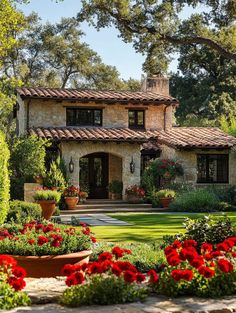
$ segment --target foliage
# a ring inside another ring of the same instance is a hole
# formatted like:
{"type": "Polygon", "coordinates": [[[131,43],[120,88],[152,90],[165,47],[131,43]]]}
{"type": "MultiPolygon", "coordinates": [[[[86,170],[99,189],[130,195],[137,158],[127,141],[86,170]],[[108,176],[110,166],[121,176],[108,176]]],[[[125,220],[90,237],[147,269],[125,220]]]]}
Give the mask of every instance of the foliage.
{"type": "Polygon", "coordinates": [[[4,224],[0,230],[0,234],[1,238],[0,243],[0,254],[4,254],[28,256],[55,255],[61,255],[90,249],[95,239],[88,227],[76,228],[45,222],[38,222],[34,221],[26,224],[4,224]]]}
{"type": "Polygon", "coordinates": [[[231,220],[226,216],[219,217],[211,216],[205,216],[201,218],[195,219],[186,218],[184,224],[186,231],[184,238],[188,239],[192,239],[198,242],[199,246],[205,242],[212,244],[217,244],[223,241],[229,237],[236,236],[236,231],[231,220]]]}
{"type": "Polygon", "coordinates": [[[29,297],[24,293],[19,291],[24,288],[26,284],[24,279],[26,275],[26,273],[24,269],[17,265],[17,261],[10,256],[6,255],[0,255],[0,309],[10,309],[18,306],[29,305],[30,301],[29,297]]]}
{"type": "Polygon", "coordinates": [[[153,190],[148,196],[148,200],[152,203],[152,207],[159,207],[161,206],[160,199],[159,195],[158,195],[156,190],[153,190]]]}
{"type": "Polygon", "coordinates": [[[10,202],[10,209],[7,216],[6,221],[7,222],[24,223],[29,222],[33,220],[39,220],[41,217],[41,207],[40,205],[36,203],[32,203],[23,201],[16,200],[10,202]]]}
{"type": "Polygon", "coordinates": [[[70,288],[64,292],[62,299],[62,303],[71,306],[78,306],[84,304],[110,304],[131,302],[144,299],[147,295],[147,287],[140,285],[146,279],[146,275],[138,272],[134,265],[127,261],[119,261],[119,259],[126,254],[131,254],[131,251],[122,249],[117,246],[113,248],[111,253],[106,251],[100,254],[97,261],[86,264],[86,263],[80,266],[76,265],[74,266],[69,264],[64,266],[63,270],[63,274],[67,276],[66,283],[70,288]],[[86,279],[87,284],[83,284],[86,279]]]}
{"type": "Polygon", "coordinates": [[[145,196],[145,192],[144,189],[136,185],[130,185],[132,186],[128,186],[125,191],[125,194],[128,195],[132,195],[136,196],[140,198],[143,198],[145,196]]]}
{"type": "Polygon", "coordinates": [[[150,165],[152,169],[154,177],[158,177],[158,176],[165,179],[173,179],[177,176],[182,176],[183,174],[183,169],[181,165],[181,164],[174,160],[168,159],[154,159],[156,160],[152,161],[150,165]]]}
{"type": "Polygon", "coordinates": [[[18,192],[18,199],[23,199],[23,186],[25,182],[32,182],[34,177],[40,174],[43,175],[45,172],[45,158],[46,154],[45,149],[50,143],[46,140],[41,139],[35,136],[31,136],[27,137],[20,137],[16,138],[11,146],[10,168],[11,170],[11,180],[12,184],[11,189],[11,198],[16,199],[15,193],[18,192]],[[21,191],[19,196],[19,190],[21,191]]]}
{"type": "Polygon", "coordinates": [[[58,157],[56,160],[51,162],[49,171],[47,172],[45,177],[44,180],[44,185],[48,188],[55,188],[55,187],[61,190],[62,190],[65,188],[66,184],[66,180],[64,175],[61,169],[60,168],[61,159],[58,157]]]}
{"type": "Polygon", "coordinates": [[[80,193],[80,189],[77,187],[72,185],[68,187],[64,190],[63,195],[65,197],[78,197],[80,193]]]}
{"type": "Polygon", "coordinates": [[[235,251],[236,241],[236,237],[230,237],[217,245],[214,246],[207,242],[201,245],[199,252],[194,248],[200,244],[194,240],[188,240],[181,242],[178,240],[174,241],[171,245],[165,248],[166,265],[162,272],[160,273],[158,282],[153,285],[154,290],[159,293],[169,296],[174,296],[193,295],[207,297],[219,297],[234,294],[236,290],[235,281],[236,277],[235,264],[236,264],[235,259],[236,255],[235,251]]]}
{"type": "Polygon", "coordinates": [[[123,0],[119,1],[113,0],[82,0],[83,7],[78,15],[78,19],[84,21],[88,21],[98,29],[114,26],[118,29],[120,35],[124,42],[132,42],[136,51],[147,55],[147,59],[144,65],[144,70],[153,74],[162,73],[167,71],[168,64],[171,60],[171,54],[174,52],[179,52],[182,47],[186,48],[200,46],[208,49],[225,58],[235,60],[236,45],[234,36],[235,32],[235,6],[231,4],[231,0],[225,1],[219,1],[203,2],[207,7],[207,12],[197,10],[197,6],[202,1],[182,1],[176,0],[172,2],[160,1],[139,1],[123,0]],[[188,6],[189,10],[194,9],[193,13],[189,17],[183,18],[182,12],[188,6]]]}
{"type": "MultiPolygon", "coordinates": [[[[132,243],[122,244],[122,249],[127,249],[132,251],[132,254],[126,254],[122,257],[122,261],[128,261],[133,264],[134,264],[138,271],[146,274],[149,270],[154,269],[158,271],[160,267],[164,260],[163,250],[161,252],[159,245],[156,250],[150,242],[146,243],[132,243]]],[[[103,241],[99,241],[96,245],[90,258],[91,261],[97,261],[100,253],[107,251],[111,253],[112,249],[118,244],[114,243],[103,241]]]]}
{"type": "Polygon", "coordinates": [[[158,190],[160,191],[156,192],[157,197],[162,198],[167,198],[171,197],[169,198],[174,198],[176,194],[174,190],[164,189],[162,190],[158,190]]]}
{"type": "Polygon", "coordinates": [[[59,202],[61,197],[61,193],[55,190],[47,190],[43,189],[41,190],[37,190],[34,195],[34,199],[37,201],[44,200],[52,200],[56,202],[57,203],[59,202]]]}
{"type": "Polygon", "coordinates": [[[219,204],[219,200],[217,196],[212,192],[209,191],[205,189],[198,189],[178,195],[177,196],[174,201],[170,204],[170,208],[175,211],[192,212],[209,212],[216,211],[220,209],[219,204]]]}
{"type": "Polygon", "coordinates": [[[9,197],[10,185],[8,168],[8,164],[10,155],[8,147],[6,142],[5,141],[5,136],[0,131],[0,183],[0,223],[1,225],[4,221],[7,215],[8,209],[9,211],[9,201],[10,195],[9,197]]]}
{"type": "Polygon", "coordinates": [[[236,117],[231,114],[227,120],[227,117],[223,115],[221,116],[220,121],[220,126],[223,131],[235,137],[236,137],[236,117]]]}
{"type": "Polygon", "coordinates": [[[122,194],[123,187],[123,183],[122,182],[117,180],[114,180],[110,182],[108,187],[110,192],[116,194],[120,194],[118,195],[122,194]]]}
{"type": "Polygon", "coordinates": [[[173,190],[178,194],[186,192],[189,192],[195,189],[196,187],[193,185],[189,183],[181,183],[175,182],[171,182],[167,184],[166,183],[166,187],[169,189],[173,190]]]}

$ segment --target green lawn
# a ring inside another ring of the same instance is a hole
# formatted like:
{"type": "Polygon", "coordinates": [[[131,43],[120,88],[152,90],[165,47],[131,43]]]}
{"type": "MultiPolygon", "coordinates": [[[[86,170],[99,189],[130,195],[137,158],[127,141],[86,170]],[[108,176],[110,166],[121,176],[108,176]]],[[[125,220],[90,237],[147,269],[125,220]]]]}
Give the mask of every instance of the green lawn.
{"type": "MultiPolygon", "coordinates": [[[[110,241],[126,242],[130,242],[134,241],[141,242],[157,240],[161,239],[163,235],[179,233],[185,231],[182,224],[185,217],[195,218],[206,215],[204,214],[167,214],[145,213],[119,213],[115,214],[108,214],[111,216],[118,219],[129,222],[132,225],[126,226],[99,226],[91,228],[95,235],[99,239],[110,241]]],[[[231,212],[226,214],[233,219],[234,223],[236,222],[236,212],[231,212]]]]}

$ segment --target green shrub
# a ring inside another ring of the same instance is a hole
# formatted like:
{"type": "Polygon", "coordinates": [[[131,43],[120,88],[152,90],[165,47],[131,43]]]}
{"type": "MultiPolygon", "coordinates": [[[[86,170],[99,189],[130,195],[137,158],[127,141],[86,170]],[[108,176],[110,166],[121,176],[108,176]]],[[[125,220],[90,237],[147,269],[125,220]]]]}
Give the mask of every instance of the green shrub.
{"type": "Polygon", "coordinates": [[[123,188],[123,184],[122,182],[117,180],[114,180],[110,182],[109,185],[109,191],[115,194],[120,194],[118,195],[122,194],[123,188]]]}
{"type": "MultiPolygon", "coordinates": [[[[127,254],[120,260],[126,260],[130,262],[136,266],[137,270],[144,273],[151,269],[156,269],[157,271],[164,260],[164,256],[163,252],[159,249],[155,250],[152,244],[138,243],[131,243],[129,244],[122,244],[122,248],[131,250],[133,254],[127,254]]],[[[117,243],[99,242],[94,249],[93,253],[90,257],[90,261],[96,261],[99,254],[105,251],[111,252],[114,247],[117,246],[117,243]]]]}
{"type": "Polygon", "coordinates": [[[218,197],[212,192],[209,191],[205,189],[196,189],[196,190],[178,195],[174,201],[170,204],[170,208],[175,211],[192,212],[210,212],[220,210],[218,197]]]}
{"type": "Polygon", "coordinates": [[[193,239],[199,243],[200,245],[205,242],[212,244],[217,244],[221,242],[230,237],[236,236],[236,231],[230,218],[226,216],[219,217],[211,216],[205,216],[201,218],[195,219],[186,218],[184,224],[186,231],[184,235],[184,239],[193,239]]]}
{"type": "Polygon", "coordinates": [[[41,217],[41,207],[40,205],[36,203],[32,203],[23,201],[16,200],[10,202],[10,209],[8,213],[6,221],[8,222],[12,222],[12,221],[16,222],[21,223],[29,222],[33,220],[39,220],[41,217]]]}
{"type": "Polygon", "coordinates": [[[164,189],[160,190],[156,193],[159,198],[168,198],[166,197],[174,198],[176,194],[175,191],[167,189],[164,189]]]}
{"type": "Polygon", "coordinates": [[[229,204],[227,205],[230,206],[236,206],[236,185],[222,186],[223,187],[212,185],[213,186],[208,186],[207,189],[208,190],[212,192],[218,196],[220,202],[229,204]]]}
{"type": "Polygon", "coordinates": [[[66,179],[60,167],[61,161],[62,160],[58,157],[56,160],[51,162],[49,172],[47,172],[47,173],[44,180],[44,184],[47,188],[51,188],[56,187],[60,189],[60,190],[64,190],[67,184],[66,181],[66,179]]]}
{"type": "Polygon", "coordinates": [[[0,285],[0,309],[3,310],[7,310],[20,306],[25,306],[30,305],[31,302],[27,294],[23,292],[17,292],[8,284],[1,282],[0,285]]]}
{"type": "Polygon", "coordinates": [[[138,287],[133,284],[127,284],[122,278],[113,276],[104,277],[100,277],[97,275],[93,275],[89,283],[89,284],[80,285],[74,286],[65,290],[61,299],[61,303],[68,306],[72,307],[76,307],[82,305],[87,305],[96,304],[105,305],[121,303],[133,302],[139,300],[143,300],[147,297],[147,292],[146,288],[142,287],[138,287]]]}
{"type": "Polygon", "coordinates": [[[196,189],[193,184],[187,183],[181,183],[175,182],[171,182],[167,184],[166,183],[166,188],[173,190],[177,193],[180,194],[185,192],[189,192],[194,190],[196,189]]]}
{"type": "Polygon", "coordinates": [[[61,197],[61,193],[55,190],[40,190],[36,191],[36,192],[34,196],[34,198],[37,202],[37,200],[53,200],[57,203],[59,202],[61,197]]]}
{"type": "Polygon", "coordinates": [[[10,155],[9,150],[4,136],[0,131],[0,223],[1,225],[4,221],[7,215],[7,213],[9,209],[10,189],[10,185],[8,168],[8,164],[10,155]]]}

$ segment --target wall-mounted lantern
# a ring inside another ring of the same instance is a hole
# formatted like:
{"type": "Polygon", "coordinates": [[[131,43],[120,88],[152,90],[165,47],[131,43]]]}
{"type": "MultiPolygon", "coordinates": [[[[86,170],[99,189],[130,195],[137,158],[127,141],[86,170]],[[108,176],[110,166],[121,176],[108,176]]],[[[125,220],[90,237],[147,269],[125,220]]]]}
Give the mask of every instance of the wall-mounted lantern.
{"type": "Polygon", "coordinates": [[[135,172],[135,164],[133,160],[133,156],[132,159],[130,163],[130,172],[133,173],[135,172]]]}
{"type": "Polygon", "coordinates": [[[74,163],[71,156],[71,159],[69,163],[69,172],[72,173],[74,172],[74,163]]]}

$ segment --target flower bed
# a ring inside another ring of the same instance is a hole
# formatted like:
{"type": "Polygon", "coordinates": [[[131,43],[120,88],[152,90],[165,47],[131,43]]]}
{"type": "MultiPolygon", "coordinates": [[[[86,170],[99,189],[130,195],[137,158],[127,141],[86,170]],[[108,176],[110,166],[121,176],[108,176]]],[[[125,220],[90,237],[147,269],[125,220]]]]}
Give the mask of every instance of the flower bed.
{"type": "Polygon", "coordinates": [[[18,265],[15,259],[7,255],[0,255],[0,309],[10,309],[16,307],[30,304],[30,300],[26,294],[20,291],[24,288],[26,284],[24,279],[26,275],[26,271],[18,265]]]}

